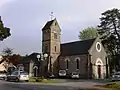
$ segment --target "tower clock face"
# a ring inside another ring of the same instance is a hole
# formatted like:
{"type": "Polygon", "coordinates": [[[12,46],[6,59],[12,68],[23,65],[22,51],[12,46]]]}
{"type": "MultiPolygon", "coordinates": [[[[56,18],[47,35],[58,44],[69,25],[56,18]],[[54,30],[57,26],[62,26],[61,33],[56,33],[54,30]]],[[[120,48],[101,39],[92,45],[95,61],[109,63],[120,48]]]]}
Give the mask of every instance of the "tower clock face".
{"type": "Polygon", "coordinates": [[[101,50],[101,44],[102,43],[98,42],[96,44],[96,49],[99,53],[101,50]]]}

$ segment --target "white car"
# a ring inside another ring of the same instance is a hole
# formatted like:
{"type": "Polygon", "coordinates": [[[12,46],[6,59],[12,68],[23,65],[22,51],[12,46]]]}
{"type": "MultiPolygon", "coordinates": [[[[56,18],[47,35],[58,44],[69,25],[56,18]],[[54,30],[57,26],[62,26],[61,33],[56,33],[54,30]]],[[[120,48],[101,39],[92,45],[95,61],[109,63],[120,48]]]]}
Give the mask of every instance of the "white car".
{"type": "Polygon", "coordinates": [[[59,70],[59,76],[61,77],[65,77],[67,75],[66,70],[59,70]]]}
{"type": "Polygon", "coordinates": [[[78,79],[79,77],[79,73],[75,72],[74,71],[71,75],[71,78],[78,79]]]}
{"type": "Polygon", "coordinates": [[[29,80],[29,76],[27,72],[23,71],[14,71],[11,75],[7,75],[6,81],[7,80],[8,81],[12,81],[10,80],[15,81],[27,81],[28,82],[29,80]]]}
{"type": "Polygon", "coordinates": [[[6,73],[0,73],[0,79],[5,79],[7,77],[6,73]]]}
{"type": "Polygon", "coordinates": [[[112,78],[111,76],[112,81],[120,81],[120,72],[115,72],[112,76],[112,78]]]}

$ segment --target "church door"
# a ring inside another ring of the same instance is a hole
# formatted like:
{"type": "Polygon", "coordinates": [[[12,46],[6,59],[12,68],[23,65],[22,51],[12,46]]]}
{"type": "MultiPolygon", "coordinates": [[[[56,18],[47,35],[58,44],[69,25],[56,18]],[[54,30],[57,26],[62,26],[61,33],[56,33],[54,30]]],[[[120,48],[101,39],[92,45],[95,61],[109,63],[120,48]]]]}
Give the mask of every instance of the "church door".
{"type": "Polygon", "coordinates": [[[34,77],[38,76],[38,67],[36,66],[34,66],[33,70],[34,68],[34,77]]]}
{"type": "Polygon", "coordinates": [[[98,65],[98,78],[101,78],[101,65],[98,65]]]}
{"type": "Polygon", "coordinates": [[[37,69],[35,67],[34,72],[34,77],[38,76],[37,75],[37,69]]]}

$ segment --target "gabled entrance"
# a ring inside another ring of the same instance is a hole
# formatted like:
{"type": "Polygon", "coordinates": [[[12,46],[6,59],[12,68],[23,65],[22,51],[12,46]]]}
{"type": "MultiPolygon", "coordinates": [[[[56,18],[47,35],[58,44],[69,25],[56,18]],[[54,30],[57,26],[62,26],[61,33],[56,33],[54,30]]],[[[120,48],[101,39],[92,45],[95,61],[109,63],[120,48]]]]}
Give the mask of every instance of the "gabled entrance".
{"type": "Polygon", "coordinates": [[[101,78],[101,65],[96,66],[98,67],[98,78],[101,78]]]}
{"type": "Polygon", "coordinates": [[[35,65],[33,69],[34,75],[34,77],[37,77],[38,75],[38,67],[36,66],[35,65]]]}
{"type": "Polygon", "coordinates": [[[103,63],[101,59],[99,57],[96,61],[96,73],[97,79],[101,79],[102,78],[103,68],[103,63]]]}

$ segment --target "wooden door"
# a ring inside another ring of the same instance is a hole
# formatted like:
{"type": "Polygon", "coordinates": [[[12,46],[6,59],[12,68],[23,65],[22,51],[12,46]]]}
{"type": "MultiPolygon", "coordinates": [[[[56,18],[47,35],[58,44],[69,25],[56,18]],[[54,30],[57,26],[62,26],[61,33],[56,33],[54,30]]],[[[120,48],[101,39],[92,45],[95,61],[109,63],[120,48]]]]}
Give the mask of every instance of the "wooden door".
{"type": "Polygon", "coordinates": [[[98,78],[101,78],[101,65],[98,65],[98,78]]]}

